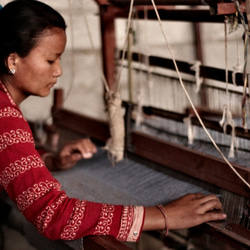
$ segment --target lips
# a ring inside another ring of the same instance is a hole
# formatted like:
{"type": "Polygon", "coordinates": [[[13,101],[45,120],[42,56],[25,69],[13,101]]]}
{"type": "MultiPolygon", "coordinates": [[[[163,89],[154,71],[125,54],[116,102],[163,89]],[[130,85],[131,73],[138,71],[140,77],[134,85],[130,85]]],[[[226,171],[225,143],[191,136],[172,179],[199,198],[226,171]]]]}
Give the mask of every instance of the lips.
{"type": "Polygon", "coordinates": [[[57,83],[55,82],[56,83],[52,83],[47,86],[50,88],[55,87],[53,86],[57,83]]]}

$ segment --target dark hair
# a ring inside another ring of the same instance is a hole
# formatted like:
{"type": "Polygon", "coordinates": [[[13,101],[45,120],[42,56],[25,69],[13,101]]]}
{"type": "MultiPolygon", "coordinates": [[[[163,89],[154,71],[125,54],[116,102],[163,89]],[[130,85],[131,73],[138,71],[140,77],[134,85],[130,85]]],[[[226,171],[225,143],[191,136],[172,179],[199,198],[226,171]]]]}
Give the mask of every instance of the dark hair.
{"type": "Polygon", "coordinates": [[[51,29],[55,27],[59,28],[66,29],[66,25],[64,20],[62,16],[55,10],[49,6],[41,2],[34,0],[14,0],[3,7],[0,11],[0,32],[1,36],[0,41],[0,75],[4,73],[8,73],[8,69],[6,65],[6,61],[10,53],[16,52],[20,57],[24,57],[28,55],[30,51],[34,48],[40,36],[47,30],[51,29]]]}

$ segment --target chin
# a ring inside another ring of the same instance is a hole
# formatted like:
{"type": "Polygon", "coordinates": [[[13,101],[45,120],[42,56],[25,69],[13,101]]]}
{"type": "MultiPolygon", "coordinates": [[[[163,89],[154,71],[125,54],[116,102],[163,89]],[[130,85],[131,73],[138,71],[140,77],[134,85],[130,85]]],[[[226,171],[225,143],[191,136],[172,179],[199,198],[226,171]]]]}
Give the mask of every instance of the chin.
{"type": "Polygon", "coordinates": [[[50,90],[45,92],[44,90],[44,92],[37,95],[37,96],[42,97],[47,97],[50,93],[51,91],[50,90]]]}

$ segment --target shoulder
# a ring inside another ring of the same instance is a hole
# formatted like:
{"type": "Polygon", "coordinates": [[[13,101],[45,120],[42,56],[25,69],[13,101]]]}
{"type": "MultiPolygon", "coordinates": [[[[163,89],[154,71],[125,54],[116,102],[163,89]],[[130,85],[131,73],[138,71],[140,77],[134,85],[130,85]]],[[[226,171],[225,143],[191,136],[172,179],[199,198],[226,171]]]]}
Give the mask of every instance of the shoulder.
{"type": "Polygon", "coordinates": [[[9,99],[6,92],[1,88],[0,89],[0,119],[3,118],[9,117],[18,118],[23,118],[23,116],[21,112],[17,106],[12,104],[9,99]]]}
{"type": "Polygon", "coordinates": [[[11,104],[9,100],[6,92],[0,87],[0,108],[1,108],[3,107],[11,104]]]}

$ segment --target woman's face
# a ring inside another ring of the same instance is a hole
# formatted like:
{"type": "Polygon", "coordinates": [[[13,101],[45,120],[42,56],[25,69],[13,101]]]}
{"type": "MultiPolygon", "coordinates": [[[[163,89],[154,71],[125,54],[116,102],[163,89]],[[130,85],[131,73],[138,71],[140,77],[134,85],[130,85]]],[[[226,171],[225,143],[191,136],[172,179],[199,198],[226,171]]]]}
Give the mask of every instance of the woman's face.
{"type": "Polygon", "coordinates": [[[62,75],[62,70],[60,64],[60,60],[61,56],[64,51],[66,43],[66,35],[64,30],[59,28],[54,28],[45,32],[38,40],[36,45],[26,57],[22,58],[17,55],[15,59],[15,67],[16,73],[12,76],[11,83],[11,94],[17,105],[29,95],[34,95],[43,97],[48,95],[51,89],[56,83],[58,77],[62,75]]]}

